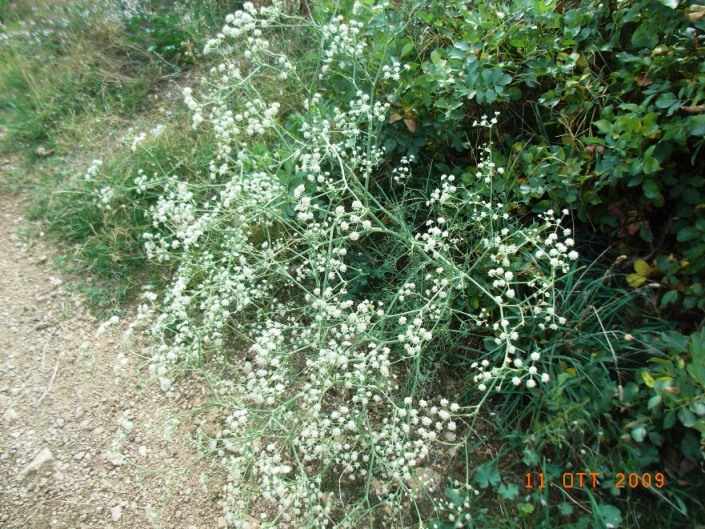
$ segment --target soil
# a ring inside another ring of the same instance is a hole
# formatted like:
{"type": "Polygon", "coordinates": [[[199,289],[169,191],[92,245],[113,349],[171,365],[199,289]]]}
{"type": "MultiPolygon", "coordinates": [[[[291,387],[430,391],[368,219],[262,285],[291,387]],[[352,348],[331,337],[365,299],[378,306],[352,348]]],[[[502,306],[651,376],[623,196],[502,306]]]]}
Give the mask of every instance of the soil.
{"type": "Polygon", "coordinates": [[[209,414],[197,380],[183,381],[166,395],[149,376],[146,368],[147,348],[125,334],[130,313],[108,327],[92,315],[76,289],[64,283],[53,266],[54,252],[35,227],[33,236],[22,237],[24,201],[19,197],[0,193],[0,441],[0,529],[79,528],[166,528],[193,529],[225,527],[220,499],[225,478],[213,459],[206,457],[193,440],[209,414]]]}

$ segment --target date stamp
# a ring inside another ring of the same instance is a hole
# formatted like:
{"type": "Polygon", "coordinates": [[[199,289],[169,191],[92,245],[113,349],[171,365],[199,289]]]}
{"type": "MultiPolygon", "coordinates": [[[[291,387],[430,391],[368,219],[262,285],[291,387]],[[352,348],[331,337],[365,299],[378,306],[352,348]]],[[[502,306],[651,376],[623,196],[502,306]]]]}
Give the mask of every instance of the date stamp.
{"type": "MultiPolygon", "coordinates": [[[[659,489],[664,487],[666,483],[665,475],[660,472],[646,472],[644,473],[616,473],[614,476],[616,481],[614,486],[618,489],[647,489],[654,487],[659,489]]],[[[600,474],[596,472],[564,472],[560,475],[562,487],[566,489],[579,488],[597,488],[600,482],[600,474]]],[[[544,472],[538,473],[529,473],[525,474],[525,481],[524,485],[526,489],[531,489],[535,488],[542,489],[546,487],[547,481],[544,472]]]]}

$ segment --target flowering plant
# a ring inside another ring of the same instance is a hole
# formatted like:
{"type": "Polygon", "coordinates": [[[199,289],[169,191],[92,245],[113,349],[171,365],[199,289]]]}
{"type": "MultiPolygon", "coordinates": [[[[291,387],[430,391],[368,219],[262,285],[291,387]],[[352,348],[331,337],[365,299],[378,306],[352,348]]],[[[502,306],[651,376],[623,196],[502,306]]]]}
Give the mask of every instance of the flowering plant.
{"type": "MultiPolygon", "coordinates": [[[[456,173],[417,175],[423,165],[410,156],[395,161],[381,145],[382,131],[390,119],[390,103],[377,94],[380,81],[391,91],[403,63],[389,34],[376,53],[362,53],[379,26],[394,29],[404,25],[386,6],[354,5],[355,20],[321,10],[324,22],[305,20],[278,4],[258,8],[246,2],[242,10],[227,17],[223,30],[205,48],[220,59],[197,90],[183,90],[194,128],[211,130],[217,140],[207,182],[198,184],[169,177],[150,213],[154,230],[144,234],[149,258],[171,263],[177,270],[164,297],[149,293],[141,314],[154,316],[150,331],[159,341],[152,367],[167,391],[176,366],[225,369],[218,388],[230,413],[219,438],[221,455],[231,477],[227,488],[226,519],[234,526],[247,527],[248,515],[284,528],[305,519],[310,527],[356,527],[363,521],[420,518],[435,509],[438,483],[415,484],[436,454],[457,443],[490,394],[509,384],[530,389],[551,379],[535,337],[560,330],[569,323],[556,310],[555,287],[577,257],[569,231],[561,225],[567,213],[545,212],[536,224],[525,225],[493,183],[507,176],[493,161],[491,145],[481,149],[475,175],[459,182],[456,173]],[[480,395],[475,405],[463,407],[443,396],[429,397],[430,360],[438,357],[439,346],[454,348],[472,342],[472,380],[480,395]],[[380,291],[349,291],[362,272],[354,256],[385,254],[390,270],[380,291]],[[297,64],[288,49],[302,43],[286,36],[291,27],[319,46],[297,64]]],[[[490,129],[495,121],[485,117],[478,126],[490,129]]],[[[138,187],[152,186],[142,173],[138,187]]]]}

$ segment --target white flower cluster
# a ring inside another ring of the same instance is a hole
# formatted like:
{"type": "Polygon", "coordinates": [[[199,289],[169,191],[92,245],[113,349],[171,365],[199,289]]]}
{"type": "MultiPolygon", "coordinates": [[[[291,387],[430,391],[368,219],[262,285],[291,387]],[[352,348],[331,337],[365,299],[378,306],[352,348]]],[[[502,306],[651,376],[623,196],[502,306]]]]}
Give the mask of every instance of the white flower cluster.
{"type": "Polygon", "coordinates": [[[394,59],[392,61],[392,65],[384,65],[382,69],[382,75],[384,80],[391,79],[395,81],[400,81],[401,70],[401,66],[398,60],[394,59]]]}
{"type": "Polygon", "coordinates": [[[102,160],[97,159],[92,161],[92,163],[87,170],[84,176],[84,180],[91,181],[98,175],[100,168],[103,164],[102,160]]]}
{"type": "Polygon", "coordinates": [[[441,187],[434,190],[431,194],[430,198],[426,201],[426,205],[430,206],[437,202],[442,205],[448,202],[453,195],[457,191],[457,187],[454,185],[455,175],[441,175],[441,187]]]}
{"type": "Polygon", "coordinates": [[[208,40],[203,53],[208,53],[213,50],[221,48],[225,39],[229,38],[248,43],[252,46],[258,46],[264,49],[268,48],[268,41],[261,38],[263,29],[267,28],[277,19],[281,12],[281,6],[278,1],[269,6],[255,7],[252,2],[245,2],[242,9],[226,17],[226,23],[221,32],[215,38],[208,40]]]}
{"type": "Polygon", "coordinates": [[[140,133],[134,138],[131,146],[131,150],[132,152],[136,152],[138,145],[144,141],[146,139],[147,135],[146,133],[140,133]]]}
{"type": "Polygon", "coordinates": [[[111,203],[114,198],[115,194],[115,188],[107,186],[99,189],[99,194],[100,198],[98,203],[101,208],[108,210],[112,209],[111,203]]]}
{"type": "MultiPolygon", "coordinates": [[[[457,498],[464,498],[463,502],[447,500],[443,501],[437,509],[438,514],[441,514],[454,528],[461,529],[465,527],[474,527],[472,511],[473,505],[471,500],[471,496],[480,496],[480,491],[467,483],[460,483],[456,479],[450,492],[457,498]]],[[[434,522],[429,525],[429,529],[440,529],[439,522],[434,522]]]]}
{"type": "MultiPolygon", "coordinates": [[[[363,24],[353,19],[346,23],[345,19],[342,15],[338,15],[328,24],[322,27],[322,33],[325,40],[325,55],[319,78],[322,79],[330,70],[334,60],[339,57],[350,58],[348,62],[352,63],[356,57],[360,56],[364,50],[365,46],[365,42],[360,36],[363,24]]],[[[344,60],[339,63],[341,68],[346,68],[348,61],[344,60]]]]}
{"type": "MultiPolygon", "coordinates": [[[[148,189],[154,185],[154,181],[150,180],[147,176],[142,168],[139,168],[137,172],[137,176],[135,177],[134,182],[136,189],[138,193],[144,193],[148,189]]],[[[155,180],[159,177],[155,174],[155,180]]]]}
{"type": "Polygon", "coordinates": [[[400,161],[398,166],[393,168],[392,173],[394,183],[400,184],[408,179],[411,174],[411,164],[414,162],[415,158],[412,154],[408,156],[403,156],[400,161]]]}

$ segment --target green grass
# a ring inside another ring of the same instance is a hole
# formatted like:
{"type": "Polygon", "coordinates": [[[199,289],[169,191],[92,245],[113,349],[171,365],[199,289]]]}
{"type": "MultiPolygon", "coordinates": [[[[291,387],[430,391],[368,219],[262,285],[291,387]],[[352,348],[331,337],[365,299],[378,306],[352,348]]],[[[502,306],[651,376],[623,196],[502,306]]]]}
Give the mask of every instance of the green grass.
{"type": "Polygon", "coordinates": [[[0,125],[4,134],[0,141],[0,153],[16,157],[18,168],[1,176],[4,190],[15,193],[24,192],[34,197],[30,218],[44,222],[45,229],[70,257],[64,260],[63,271],[84,278],[77,284],[98,311],[115,310],[133,297],[143,282],[157,283],[165,278],[165,269],[150,270],[144,257],[142,235],[146,225],[146,212],[155,196],[124,196],[114,210],[107,211],[96,204],[96,187],[128,187],[139,171],[191,178],[208,171],[202,165],[212,146],[175,123],[183,122],[179,86],[186,81],[205,39],[221,27],[225,14],[239,7],[241,2],[204,0],[179,5],[155,0],[145,1],[141,9],[124,19],[105,18],[110,2],[36,2],[32,5],[10,0],[0,3],[0,18],[9,37],[8,44],[0,44],[0,125]],[[129,129],[136,128],[132,136],[152,128],[159,123],[169,128],[149,149],[129,150],[129,129]],[[82,176],[95,158],[106,159],[103,169],[94,181],[86,182],[82,176]],[[49,27],[54,34],[45,37],[32,28],[49,27]],[[82,8],[93,7],[93,14],[85,18],[82,8]]]}

